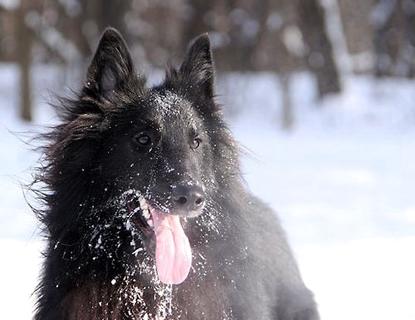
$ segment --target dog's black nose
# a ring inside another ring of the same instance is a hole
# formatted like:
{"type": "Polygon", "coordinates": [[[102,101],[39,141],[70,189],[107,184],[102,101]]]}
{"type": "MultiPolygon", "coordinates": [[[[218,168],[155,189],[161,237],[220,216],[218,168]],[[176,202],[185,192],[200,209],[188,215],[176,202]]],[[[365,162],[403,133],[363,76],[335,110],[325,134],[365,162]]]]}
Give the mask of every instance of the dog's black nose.
{"type": "Polygon", "coordinates": [[[175,208],[180,210],[187,211],[194,211],[199,210],[204,206],[205,200],[203,189],[199,186],[190,183],[181,184],[172,186],[172,199],[174,203],[175,208]]]}

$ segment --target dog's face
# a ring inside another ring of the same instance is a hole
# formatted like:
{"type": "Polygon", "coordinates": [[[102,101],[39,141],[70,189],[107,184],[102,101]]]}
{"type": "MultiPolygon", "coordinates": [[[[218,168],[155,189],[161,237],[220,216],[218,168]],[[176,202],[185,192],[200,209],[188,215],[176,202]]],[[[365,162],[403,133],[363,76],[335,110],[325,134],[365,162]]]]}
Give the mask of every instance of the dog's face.
{"type": "Polygon", "coordinates": [[[201,116],[193,106],[194,102],[188,100],[172,90],[173,89],[148,89],[131,108],[133,109],[118,115],[103,139],[100,161],[102,176],[108,184],[114,183],[119,190],[138,190],[148,203],[152,207],[170,214],[178,215],[182,217],[195,217],[201,214],[209,194],[210,186],[215,179],[212,168],[209,164],[212,160],[212,151],[206,126],[201,116]]]}
{"type": "Polygon", "coordinates": [[[159,279],[165,283],[180,283],[186,278],[191,266],[192,254],[184,220],[204,215],[208,210],[217,186],[218,175],[224,180],[223,174],[215,169],[214,163],[217,156],[233,158],[221,149],[228,139],[225,132],[213,99],[213,66],[208,36],[203,35],[196,39],[190,47],[179,70],[172,69],[160,86],[147,88],[142,79],[135,72],[129,52],[122,38],[115,30],[109,29],[104,33],[88,71],[87,80],[79,102],[76,117],[72,122],[73,127],[79,126],[79,140],[86,139],[88,147],[80,146],[81,150],[90,150],[90,171],[96,184],[95,191],[99,198],[117,198],[121,211],[143,240],[155,243],[155,258],[159,279]]]}

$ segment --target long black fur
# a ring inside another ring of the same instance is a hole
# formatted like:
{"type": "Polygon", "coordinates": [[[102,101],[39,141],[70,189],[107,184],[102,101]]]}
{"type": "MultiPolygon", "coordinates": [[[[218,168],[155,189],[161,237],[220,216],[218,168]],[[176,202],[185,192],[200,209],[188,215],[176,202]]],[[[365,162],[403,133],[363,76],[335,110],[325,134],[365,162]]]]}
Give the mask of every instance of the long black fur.
{"type": "Polygon", "coordinates": [[[133,63],[126,45],[116,29],[106,29],[88,71],[86,84],[75,99],[63,99],[61,105],[61,123],[47,133],[44,155],[34,186],[39,186],[35,193],[45,202],[38,212],[48,242],[41,281],[37,290],[38,302],[34,320],[137,319],[209,319],[318,320],[318,315],[312,294],[303,284],[297,266],[275,213],[247,191],[240,174],[238,148],[222,118],[214,93],[214,68],[208,35],[201,35],[192,43],[181,66],[169,69],[162,84],[152,88],[146,87],[144,78],[135,74],[133,63]],[[132,227],[126,206],[128,193],[137,191],[145,195],[161,208],[171,208],[170,186],[186,179],[204,186],[206,204],[200,216],[182,222],[191,244],[193,255],[193,266],[189,276],[182,284],[170,286],[158,282],[154,269],[154,243],[138,228],[132,227]],[[136,134],[144,129],[156,142],[148,151],[137,148],[133,141],[136,134]],[[201,145],[196,149],[188,146],[196,135],[201,145]]]}

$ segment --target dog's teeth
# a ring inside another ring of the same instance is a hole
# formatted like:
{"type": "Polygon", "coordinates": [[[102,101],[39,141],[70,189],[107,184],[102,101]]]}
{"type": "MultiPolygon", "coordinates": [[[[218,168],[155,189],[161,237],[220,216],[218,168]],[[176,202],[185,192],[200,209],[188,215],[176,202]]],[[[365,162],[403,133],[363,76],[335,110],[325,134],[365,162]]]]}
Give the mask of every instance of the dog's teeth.
{"type": "Polygon", "coordinates": [[[148,219],[150,220],[147,220],[147,222],[150,227],[154,227],[154,224],[152,219],[148,219]]]}
{"type": "Polygon", "coordinates": [[[148,220],[149,218],[150,220],[150,216],[151,217],[149,212],[148,209],[144,209],[143,212],[143,214],[144,218],[148,220]]]}
{"type": "Polygon", "coordinates": [[[140,207],[143,209],[147,208],[147,204],[145,199],[142,197],[140,198],[139,199],[140,207]]]}

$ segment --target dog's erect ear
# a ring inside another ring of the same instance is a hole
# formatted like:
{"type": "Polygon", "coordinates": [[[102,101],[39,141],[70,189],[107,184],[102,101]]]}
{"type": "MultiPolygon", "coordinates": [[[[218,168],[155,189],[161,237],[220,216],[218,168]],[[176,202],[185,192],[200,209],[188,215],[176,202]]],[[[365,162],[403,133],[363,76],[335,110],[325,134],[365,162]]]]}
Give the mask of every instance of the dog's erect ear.
{"type": "Polygon", "coordinates": [[[91,90],[95,93],[108,98],[115,90],[122,87],[130,79],[135,76],[133,63],[127,46],[119,32],[115,29],[111,28],[107,28],[102,35],[93,59],[88,69],[87,78],[86,89],[91,90]]]}
{"type": "Polygon", "coordinates": [[[214,68],[211,49],[210,41],[207,33],[206,33],[199,36],[192,41],[188,49],[184,60],[179,70],[181,77],[194,89],[205,95],[206,98],[212,98],[214,95],[214,68]]]}

